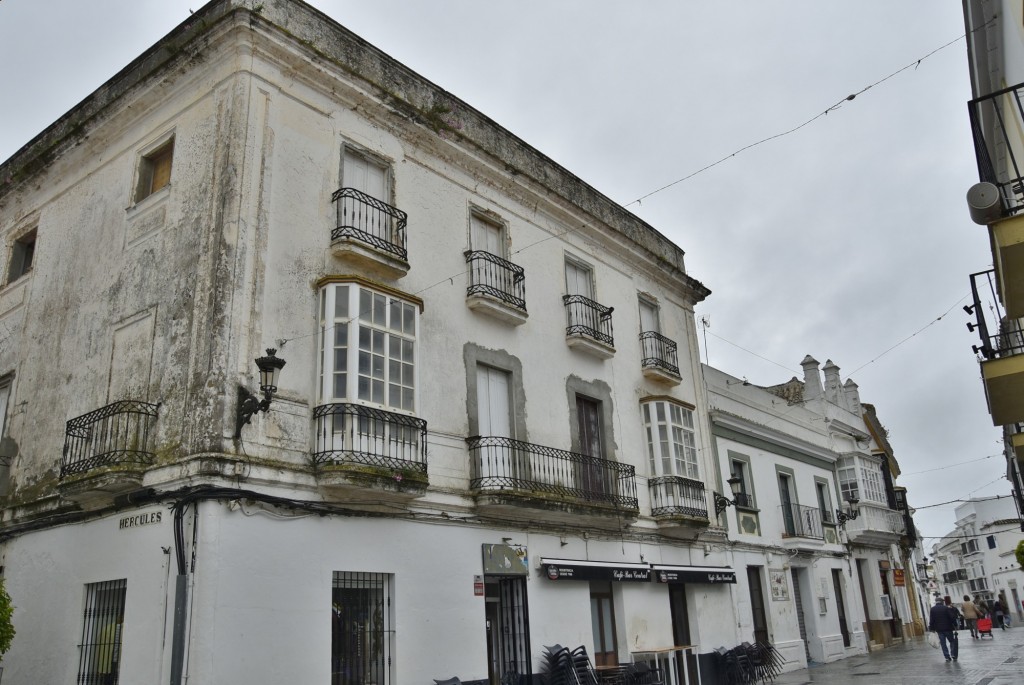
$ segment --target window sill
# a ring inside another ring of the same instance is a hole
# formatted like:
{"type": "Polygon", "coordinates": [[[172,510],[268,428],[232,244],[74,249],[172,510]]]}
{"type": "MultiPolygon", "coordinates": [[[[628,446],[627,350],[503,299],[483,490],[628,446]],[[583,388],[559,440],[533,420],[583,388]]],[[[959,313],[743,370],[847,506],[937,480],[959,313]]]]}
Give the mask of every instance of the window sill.
{"type": "Polygon", "coordinates": [[[137,201],[125,209],[127,216],[130,218],[139,213],[144,211],[151,206],[158,204],[168,198],[172,185],[169,183],[164,187],[137,201]]]}

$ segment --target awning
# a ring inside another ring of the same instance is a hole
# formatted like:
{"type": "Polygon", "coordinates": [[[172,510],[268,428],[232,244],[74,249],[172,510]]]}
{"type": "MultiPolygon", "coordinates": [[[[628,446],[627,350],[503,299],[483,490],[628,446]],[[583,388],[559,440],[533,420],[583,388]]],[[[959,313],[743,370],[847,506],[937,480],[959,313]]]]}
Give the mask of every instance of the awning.
{"type": "Polygon", "coordinates": [[[737,582],[735,569],[728,567],[678,566],[674,565],[656,565],[651,565],[657,583],[704,583],[717,584],[724,583],[733,584],[737,582]]]}
{"type": "Polygon", "coordinates": [[[556,559],[548,558],[541,558],[541,565],[548,580],[570,580],[589,581],[594,580],[620,582],[651,582],[651,566],[648,564],[556,559]]]}

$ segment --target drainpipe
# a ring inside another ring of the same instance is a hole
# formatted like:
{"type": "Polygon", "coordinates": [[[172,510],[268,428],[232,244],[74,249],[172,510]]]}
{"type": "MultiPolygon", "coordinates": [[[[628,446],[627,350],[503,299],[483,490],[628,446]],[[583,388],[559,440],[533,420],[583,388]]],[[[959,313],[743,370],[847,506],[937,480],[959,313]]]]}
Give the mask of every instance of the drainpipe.
{"type": "MultiPolygon", "coordinates": [[[[170,685],[182,685],[188,614],[188,570],[184,546],[184,513],[189,504],[188,500],[180,500],[174,504],[173,530],[177,563],[177,572],[175,586],[170,679],[170,685]]],[[[193,501],[194,515],[198,518],[198,501],[193,501]]]]}

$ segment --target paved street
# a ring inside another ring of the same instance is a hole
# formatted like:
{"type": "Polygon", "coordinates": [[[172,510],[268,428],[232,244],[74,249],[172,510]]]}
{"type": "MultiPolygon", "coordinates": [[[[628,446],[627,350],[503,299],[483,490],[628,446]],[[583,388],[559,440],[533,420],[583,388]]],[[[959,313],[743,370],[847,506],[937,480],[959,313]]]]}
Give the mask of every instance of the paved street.
{"type": "Polygon", "coordinates": [[[775,685],[802,685],[826,683],[834,685],[1024,685],[1024,629],[1018,627],[1004,631],[997,629],[993,631],[993,639],[976,640],[971,638],[969,632],[961,630],[959,658],[958,662],[945,662],[940,649],[930,648],[923,638],[912,640],[907,644],[785,674],[774,680],[775,685]]]}

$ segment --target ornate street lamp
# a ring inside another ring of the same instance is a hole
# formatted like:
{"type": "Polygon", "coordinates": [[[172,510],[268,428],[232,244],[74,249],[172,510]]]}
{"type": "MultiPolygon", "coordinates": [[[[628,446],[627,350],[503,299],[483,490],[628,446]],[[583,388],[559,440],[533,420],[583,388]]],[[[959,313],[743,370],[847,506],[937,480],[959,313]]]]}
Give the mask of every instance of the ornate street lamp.
{"type": "Polygon", "coordinates": [[[735,476],[726,481],[729,485],[734,499],[730,499],[714,491],[714,498],[716,513],[716,517],[720,516],[723,511],[728,507],[736,504],[736,500],[741,492],[742,479],[735,476]]]}
{"type": "Polygon", "coordinates": [[[234,439],[240,439],[242,427],[250,423],[253,416],[257,411],[267,412],[277,390],[277,385],[281,369],[285,366],[286,361],[276,356],[276,349],[268,348],[266,356],[255,359],[260,375],[260,390],[263,394],[263,400],[258,400],[256,396],[243,387],[239,386],[238,407],[234,439]]]}
{"type": "Polygon", "coordinates": [[[844,527],[848,520],[854,520],[858,518],[859,514],[859,499],[855,497],[851,497],[846,500],[850,508],[845,512],[838,509],[836,511],[837,522],[840,527],[844,527]]]}

